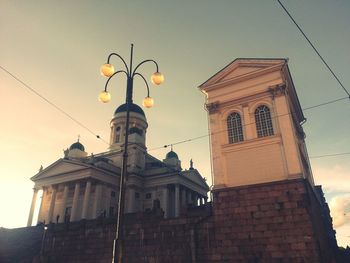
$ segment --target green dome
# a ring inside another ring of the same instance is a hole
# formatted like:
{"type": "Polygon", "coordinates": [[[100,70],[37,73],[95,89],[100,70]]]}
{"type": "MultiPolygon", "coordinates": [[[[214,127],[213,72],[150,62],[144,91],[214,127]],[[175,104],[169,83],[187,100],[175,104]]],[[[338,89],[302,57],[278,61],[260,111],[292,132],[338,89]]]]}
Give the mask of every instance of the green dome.
{"type": "Polygon", "coordinates": [[[173,151],[172,150],[166,154],[166,159],[174,158],[178,159],[178,155],[173,151]]]}
{"type": "Polygon", "coordinates": [[[85,149],[83,145],[79,142],[75,142],[77,143],[73,143],[70,147],[69,150],[78,149],[82,151],[85,151],[85,149]]]}
{"type": "MultiPolygon", "coordinates": [[[[144,116],[145,118],[145,114],[141,107],[136,104],[132,103],[130,106],[130,112],[133,112],[138,113],[144,116]]],[[[126,112],[126,104],[123,104],[119,106],[115,111],[114,115],[116,115],[118,113],[126,112]]]]}

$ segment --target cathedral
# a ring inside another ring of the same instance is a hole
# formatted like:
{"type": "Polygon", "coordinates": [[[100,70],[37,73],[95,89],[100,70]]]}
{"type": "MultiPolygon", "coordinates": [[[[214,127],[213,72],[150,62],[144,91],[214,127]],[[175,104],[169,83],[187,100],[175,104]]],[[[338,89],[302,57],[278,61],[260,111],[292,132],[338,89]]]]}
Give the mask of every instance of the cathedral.
{"type": "MultiPolygon", "coordinates": [[[[64,153],[64,157],[58,160],[36,174],[30,179],[35,183],[33,196],[27,226],[38,223],[58,223],[79,221],[83,219],[93,219],[101,217],[115,217],[118,206],[119,188],[126,119],[126,103],[117,108],[110,123],[111,129],[109,150],[95,155],[88,155],[83,144],[79,140],[71,145],[64,153]],[[43,191],[37,222],[33,222],[33,218],[36,201],[39,189],[43,191]]],[[[151,212],[155,204],[163,211],[165,218],[179,217],[181,213],[188,207],[201,205],[207,202],[207,195],[209,188],[205,180],[193,166],[192,160],[190,170],[183,170],[178,156],[172,149],[166,155],[164,160],[159,160],[147,152],[146,143],[146,133],[148,125],[144,111],[137,104],[131,104],[130,118],[128,162],[127,166],[128,176],[126,184],[125,213],[151,212]]]]}
{"type": "MultiPolygon", "coordinates": [[[[162,161],[147,153],[146,142],[147,121],[143,110],[135,104],[131,107],[130,145],[126,188],[124,236],[125,262],[190,262],[194,263],[243,262],[316,262],[327,263],[340,262],[338,248],[328,207],[321,188],[315,185],[305,143],[305,134],[302,126],[305,120],[288,66],[288,59],[258,59],[243,58],[234,60],[198,87],[205,96],[205,106],[208,114],[213,182],[210,202],[206,202],[209,188],[205,180],[193,166],[192,162],[189,170],[182,170],[178,156],[172,149],[162,161]]],[[[114,217],[116,212],[126,114],[125,104],[117,108],[111,121],[110,147],[106,152],[88,156],[83,145],[78,140],[65,151],[64,157],[41,171],[31,179],[35,183],[33,199],[27,226],[32,225],[34,208],[39,190],[43,190],[38,221],[46,224],[20,229],[0,231],[0,240],[6,240],[9,244],[0,248],[0,258],[16,259],[8,262],[111,262],[116,227],[114,217]],[[32,249],[23,250],[24,244],[32,249]],[[21,241],[27,236],[27,241],[21,241]]]]}

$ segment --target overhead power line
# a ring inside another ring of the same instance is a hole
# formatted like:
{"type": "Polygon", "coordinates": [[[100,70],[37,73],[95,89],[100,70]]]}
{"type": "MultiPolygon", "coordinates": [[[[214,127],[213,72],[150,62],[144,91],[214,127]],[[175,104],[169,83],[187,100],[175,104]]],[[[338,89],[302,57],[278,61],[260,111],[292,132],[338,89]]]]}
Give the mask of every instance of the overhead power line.
{"type": "Polygon", "coordinates": [[[309,158],[315,159],[318,158],[331,157],[335,156],[350,155],[350,152],[342,152],[344,153],[339,153],[327,154],[315,156],[310,156],[309,158]]]}
{"type": "MultiPolygon", "coordinates": [[[[80,126],[86,130],[95,137],[100,140],[109,145],[107,141],[106,141],[100,136],[95,133],[89,128],[85,125],[76,119],[54,103],[42,95],[23,81],[19,78],[6,69],[0,65],[1,69],[13,78],[36,95],[45,101],[50,105],[80,126]]],[[[210,134],[206,134],[204,135],[195,137],[176,142],[171,144],[167,144],[163,146],[150,149],[147,151],[152,151],[161,149],[166,148],[170,146],[186,143],[204,138],[209,136],[210,134]]],[[[344,97],[322,103],[308,107],[307,107],[302,110],[307,110],[316,108],[334,103],[349,98],[344,97]]],[[[349,155],[350,152],[346,152],[344,153],[339,153],[329,154],[314,156],[310,156],[310,158],[319,158],[336,156],[345,155],[349,155]]],[[[292,114],[293,112],[283,114],[271,117],[274,118],[292,114]]],[[[222,130],[215,133],[211,133],[212,135],[217,134],[222,132],[226,132],[226,130],[222,130]]],[[[256,122],[251,123],[245,124],[243,126],[247,125],[251,125],[256,122]]]]}
{"type": "Polygon", "coordinates": [[[347,97],[344,97],[340,98],[329,101],[315,105],[303,108],[304,111],[309,110],[315,108],[316,108],[330,104],[343,100],[347,100],[349,98],[347,97]]]}
{"type": "MultiPolygon", "coordinates": [[[[226,129],[215,132],[209,133],[199,136],[190,138],[172,143],[157,147],[149,149],[148,151],[153,151],[169,147],[169,146],[181,144],[191,142],[197,140],[217,134],[224,132],[227,132],[227,129],[226,129]]],[[[341,98],[340,98],[321,103],[311,106],[303,108],[302,110],[306,111],[312,109],[325,106],[331,104],[344,100],[348,100],[348,97],[343,97],[341,98]]],[[[272,119],[293,114],[295,112],[288,112],[288,113],[272,116],[271,117],[272,119]]],[[[257,122],[252,122],[248,123],[242,124],[242,127],[255,124],[257,122]]]]}
{"type": "Polygon", "coordinates": [[[110,144],[106,141],[100,136],[92,131],[92,130],[82,123],[75,118],[60,107],[58,106],[42,95],[33,88],[27,84],[19,78],[2,66],[0,64],[0,68],[9,75],[24,86],[26,88],[39,97],[57,110],[63,114],[78,125],[86,130],[95,137],[100,140],[109,145],[110,144]]]}
{"type": "Polygon", "coordinates": [[[323,57],[310,40],[308,36],[304,32],[292,16],[286,8],[281,2],[280,0],[277,0],[280,5],[289,17],[293,22],[298,29],[302,34],[307,41],[327,68],[331,73],[338,83],[348,96],[349,100],[350,99],[350,95],[349,91],[348,91],[340,80],[335,73],[328,64],[323,57]]]}

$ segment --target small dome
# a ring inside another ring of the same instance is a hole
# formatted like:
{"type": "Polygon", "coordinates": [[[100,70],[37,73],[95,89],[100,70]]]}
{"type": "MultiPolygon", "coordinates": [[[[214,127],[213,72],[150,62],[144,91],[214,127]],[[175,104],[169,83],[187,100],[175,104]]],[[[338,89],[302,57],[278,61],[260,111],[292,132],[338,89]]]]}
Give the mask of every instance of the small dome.
{"type": "Polygon", "coordinates": [[[77,143],[73,143],[70,147],[69,150],[77,149],[83,151],[85,151],[85,149],[83,145],[79,142],[75,142],[77,143]]]}
{"type": "Polygon", "coordinates": [[[166,154],[166,159],[174,158],[178,159],[178,155],[173,151],[172,150],[166,154]]]}
{"type": "MultiPolygon", "coordinates": [[[[145,118],[145,114],[141,107],[136,104],[132,103],[130,106],[130,112],[133,112],[138,113],[144,116],[145,118]]],[[[126,104],[123,104],[119,106],[115,111],[114,115],[116,115],[118,113],[126,112],[126,104]]]]}

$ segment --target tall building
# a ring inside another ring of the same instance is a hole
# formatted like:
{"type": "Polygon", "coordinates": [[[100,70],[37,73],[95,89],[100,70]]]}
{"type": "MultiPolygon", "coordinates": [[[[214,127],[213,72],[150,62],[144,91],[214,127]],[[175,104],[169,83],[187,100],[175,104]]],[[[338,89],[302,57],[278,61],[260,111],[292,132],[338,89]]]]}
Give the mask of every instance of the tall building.
{"type": "Polygon", "coordinates": [[[304,140],[305,136],[302,126],[305,120],[287,64],[287,59],[237,59],[199,86],[206,95],[206,106],[209,117],[209,125],[211,136],[211,147],[215,189],[221,188],[301,178],[306,178],[312,186],[314,183],[304,140]]]}
{"type": "MultiPolygon", "coordinates": [[[[126,105],[124,104],[117,108],[111,121],[110,146],[108,151],[94,155],[88,156],[84,146],[79,140],[71,145],[64,153],[64,157],[38,172],[31,180],[35,183],[31,209],[28,220],[28,226],[32,225],[34,210],[38,191],[43,190],[38,218],[38,222],[63,222],[114,216],[117,210],[119,192],[120,170],[122,163],[122,151],[125,139],[126,105]]],[[[147,153],[146,142],[146,135],[148,124],[144,111],[137,105],[133,104],[130,111],[130,118],[131,128],[129,129],[128,176],[126,187],[125,212],[130,213],[151,211],[155,203],[163,210],[165,218],[178,217],[183,209],[206,202],[209,188],[205,180],[193,166],[192,161],[189,170],[183,170],[178,156],[172,149],[162,161],[147,153]]]]}

